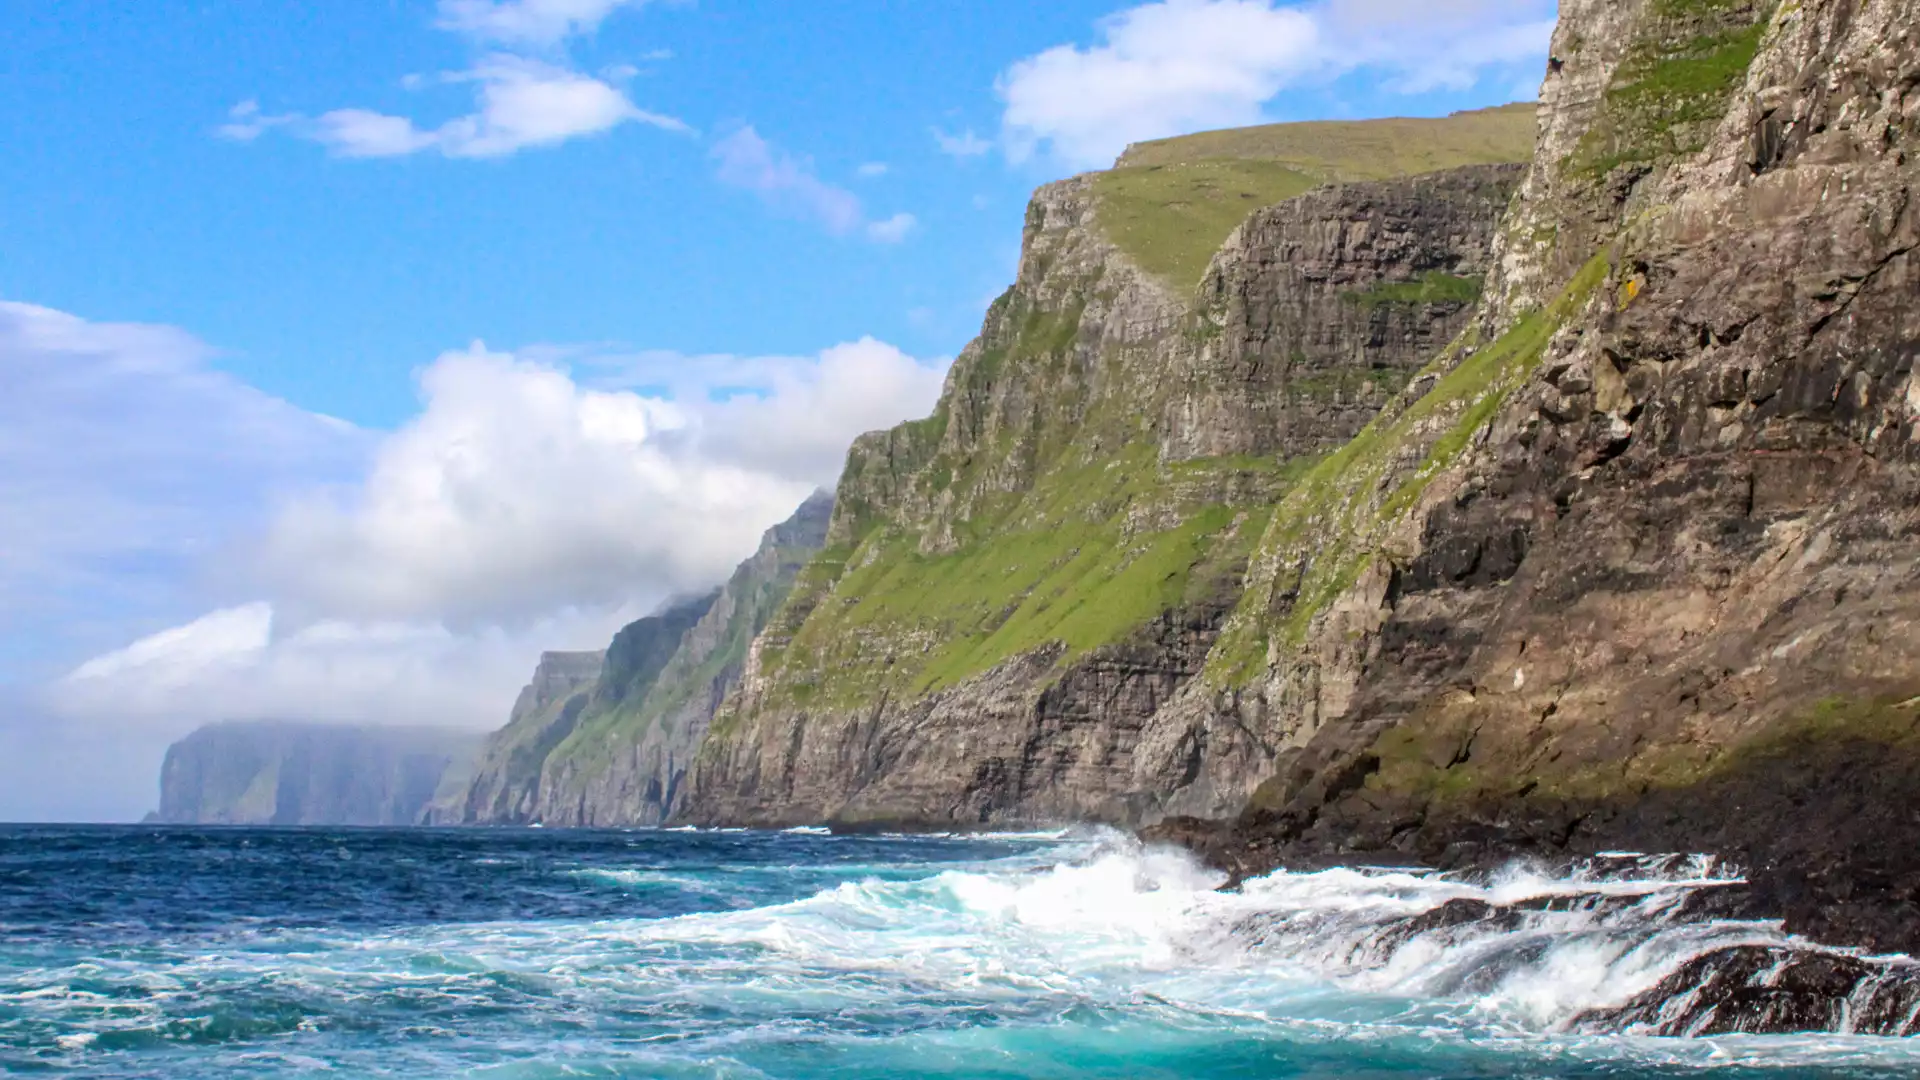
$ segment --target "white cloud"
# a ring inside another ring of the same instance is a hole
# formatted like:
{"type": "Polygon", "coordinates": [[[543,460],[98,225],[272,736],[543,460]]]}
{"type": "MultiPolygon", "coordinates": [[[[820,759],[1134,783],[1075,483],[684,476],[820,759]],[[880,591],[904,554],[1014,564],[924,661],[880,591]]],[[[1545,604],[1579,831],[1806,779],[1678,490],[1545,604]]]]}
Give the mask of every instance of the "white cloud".
{"type": "Polygon", "coordinates": [[[257,100],[249,99],[234,106],[229,112],[228,122],[218,127],[215,132],[223,138],[243,142],[251,142],[268,131],[298,122],[301,118],[296,115],[269,115],[262,111],[257,100]]]}
{"type": "Polygon", "coordinates": [[[856,436],[929,414],[937,403],[947,365],[922,363],[890,345],[870,337],[824,350],[816,360],[765,360],[756,362],[761,374],[748,380],[751,390],[698,408],[701,449],[716,459],[812,486],[832,487],[844,464],[847,448],[856,436]]]}
{"type": "Polygon", "coordinates": [[[358,619],[434,618],[476,623],[525,620],[567,606],[616,603],[628,597],[701,587],[719,580],[749,550],[758,533],[804,497],[810,485],[681,450],[696,419],[673,401],[581,389],[562,371],[477,348],[441,357],[422,374],[423,414],[385,441],[365,482],[349,494],[317,492],[289,504],[269,534],[262,557],[266,578],[303,610],[358,619]]]}
{"type": "Polygon", "coordinates": [[[718,164],[718,178],[724,183],[756,193],[765,203],[783,213],[815,221],[837,236],[863,230],[876,243],[899,243],[911,232],[917,221],[911,214],[897,214],[887,219],[869,222],[860,198],[850,190],[820,179],[810,161],[779,150],[749,125],[718,141],[712,152],[718,164]]]}
{"type": "Polygon", "coordinates": [[[259,523],[271,491],[344,480],[360,472],[372,439],[346,423],[308,413],[211,369],[209,346],[172,327],[94,322],[43,307],[0,300],[0,510],[6,541],[0,544],[0,683],[26,675],[76,649],[91,651],[178,616],[189,603],[198,568],[259,523]]]}
{"type": "Polygon", "coordinates": [[[1541,62],[1553,28],[1554,0],[1326,0],[1292,7],[1273,0],[1161,0],[1122,11],[1099,22],[1095,46],[1061,45],[1015,63],[998,79],[997,88],[1003,101],[1002,138],[1015,161],[1043,151],[1073,166],[1103,166],[1129,143],[1205,129],[1259,123],[1266,105],[1288,87],[1364,69],[1379,70],[1387,89],[1407,93],[1471,87],[1491,74],[1510,82],[1519,66],[1541,62]]]}
{"type": "Polygon", "coordinates": [[[917,227],[918,221],[914,215],[902,212],[884,220],[871,222],[866,227],[866,232],[869,238],[877,243],[890,244],[902,243],[917,227]]]}
{"type": "Polygon", "coordinates": [[[287,505],[262,546],[263,577],[288,613],[362,621],[426,619],[458,626],[520,624],[565,608],[606,608],[712,586],[753,549],[761,531],[790,512],[816,485],[831,484],[855,435],[927,412],[937,398],[942,372],[877,341],[863,340],[806,360],[665,360],[659,357],[620,369],[627,378],[643,377],[643,363],[680,369],[672,384],[642,393],[580,385],[561,367],[476,348],[443,356],[423,373],[424,412],[384,442],[365,481],[349,492],[314,492],[287,505]]]}
{"type": "Polygon", "coordinates": [[[47,700],[61,715],[86,721],[109,717],[122,728],[156,730],[174,737],[210,720],[234,718],[450,726],[480,729],[497,727],[538,652],[547,646],[601,648],[627,613],[566,613],[514,631],[491,628],[459,635],[431,622],[362,623],[326,621],[282,629],[271,605],[258,603],[217,611],[85,663],[53,686],[47,700]]]}
{"type": "Polygon", "coordinates": [[[632,64],[609,65],[596,78],[555,57],[551,47],[572,36],[590,34],[615,10],[645,0],[440,0],[438,26],[498,47],[483,54],[469,68],[430,77],[416,73],[401,78],[401,87],[416,92],[437,84],[471,84],[474,88],[473,111],[435,125],[424,125],[411,117],[355,107],[338,108],[310,117],[300,113],[266,114],[252,98],[235,105],[217,134],[236,141],[251,141],[278,127],[328,147],[337,157],[390,159],[435,149],[448,158],[493,158],[606,132],[631,122],[683,133],[691,130],[682,120],[638,107],[620,87],[640,73],[632,64]],[[545,49],[547,58],[527,54],[545,49]]]}
{"type": "Polygon", "coordinates": [[[857,175],[863,178],[875,178],[887,175],[890,171],[890,166],[883,162],[867,162],[859,166],[856,171],[857,175]]]}
{"type": "Polygon", "coordinates": [[[592,34],[612,12],[624,7],[636,6],[645,0],[439,0],[439,26],[481,40],[530,47],[550,47],[571,36],[592,34]]]}
{"type": "Polygon", "coordinates": [[[681,121],[637,108],[623,92],[605,81],[541,61],[494,53],[467,71],[443,76],[445,82],[470,82],[476,85],[476,111],[425,131],[406,118],[357,109],[333,110],[296,129],[344,157],[394,157],[434,149],[452,158],[497,157],[607,131],[631,121],[675,131],[689,130],[681,121]]]}
{"type": "MultiPolygon", "coordinates": [[[[806,357],[616,356],[555,347],[502,355],[477,348],[446,354],[421,372],[422,412],[399,430],[380,436],[294,408],[207,368],[208,346],[174,328],[95,323],[27,304],[0,304],[0,517],[9,523],[0,554],[0,659],[40,649],[37,667],[14,671],[15,683],[65,670],[40,704],[0,719],[0,749],[60,756],[87,742],[124,747],[115,775],[152,774],[165,740],[207,721],[248,717],[497,726],[541,650],[603,647],[615,629],[674,593],[711,588],[816,486],[832,484],[855,435],[930,411],[944,371],[868,338],[806,357]]],[[[84,804],[50,786],[35,796],[47,807],[84,804]]]]}
{"type": "Polygon", "coordinates": [[[434,146],[438,140],[437,133],[421,131],[409,119],[360,109],[337,109],[329,112],[302,126],[303,135],[327,146],[340,156],[362,158],[403,156],[434,146]]]}
{"type": "Polygon", "coordinates": [[[972,129],[968,129],[957,135],[949,134],[936,127],[932,133],[941,152],[961,159],[985,155],[993,149],[993,143],[978,136],[972,129]]]}

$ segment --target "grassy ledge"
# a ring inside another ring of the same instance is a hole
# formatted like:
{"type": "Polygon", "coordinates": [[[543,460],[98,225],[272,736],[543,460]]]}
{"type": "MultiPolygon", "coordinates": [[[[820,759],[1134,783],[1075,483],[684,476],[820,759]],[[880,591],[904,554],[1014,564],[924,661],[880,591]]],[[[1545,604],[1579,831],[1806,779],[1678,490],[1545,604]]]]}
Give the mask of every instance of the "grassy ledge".
{"type": "Polygon", "coordinates": [[[1595,181],[1625,166],[1651,167],[1694,154],[1703,148],[1747,75],[1778,6],[1778,0],[1650,0],[1642,30],[1615,72],[1604,99],[1600,118],[1578,145],[1566,166],[1572,175],[1595,181]]]}
{"type": "Polygon", "coordinates": [[[1532,159],[1536,107],[1522,104],[1435,118],[1282,124],[1206,133],[1140,144],[1127,150],[1114,169],[1094,177],[1099,219],[1107,237],[1144,269],[1182,288],[1197,282],[1224,241],[1251,213],[1328,183],[1387,179],[1477,164],[1521,163],[1532,159]]]}

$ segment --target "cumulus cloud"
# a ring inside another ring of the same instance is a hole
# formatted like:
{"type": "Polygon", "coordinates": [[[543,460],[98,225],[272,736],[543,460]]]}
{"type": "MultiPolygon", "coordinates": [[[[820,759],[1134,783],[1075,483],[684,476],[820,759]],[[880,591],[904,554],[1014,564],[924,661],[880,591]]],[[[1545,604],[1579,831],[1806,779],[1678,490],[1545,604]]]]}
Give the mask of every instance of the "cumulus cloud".
{"type": "Polygon", "coordinates": [[[929,414],[937,402],[945,375],[945,365],[920,362],[892,346],[869,337],[825,350],[816,360],[780,359],[749,361],[741,383],[751,389],[702,406],[698,426],[701,452],[754,471],[783,477],[803,485],[831,487],[843,467],[847,448],[858,434],[891,427],[905,420],[929,414]]]}
{"type": "Polygon", "coordinates": [[[716,582],[751,549],[758,533],[805,497],[811,485],[792,477],[751,469],[698,452],[698,415],[671,400],[580,388],[564,371],[476,348],[442,356],[420,376],[426,406],[420,416],[384,442],[364,483],[348,493],[316,492],[288,504],[267,538],[262,565],[275,590],[305,610],[365,619],[439,618],[464,623],[525,620],[561,607],[697,588],[716,582]]]}
{"type": "Polygon", "coordinates": [[[531,350],[531,358],[473,348],[445,355],[423,371],[420,416],[380,442],[359,480],[294,491],[261,531],[245,576],[260,600],[224,608],[86,661],[60,681],[53,701],[65,716],[122,718],[178,727],[225,717],[262,716],[375,722],[496,724],[539,650],[602,647],[616,627],[671,596],[712,588],[817,486],[832,484],[855,435],[928,412],[938,395],[944,366],[922,363],[883,343],[866,338],[807,358],[693,358],[664,354],[575,357],[590,377],[577,381],[557,358],[577,350],[531,350]]]}
{"type": "MultiPolygon", "coordinates": [[[[0,303],[0,511],[9,527],[0,552],[0,661],[39,655],[38,667],[0,669],[0,687],[47,679],[40,699],[8,706],[0,717],[0,749],[50,759],[104,742],[125,750],[108,772],[151,777],[167,740],[210,720],[254,717],[495,727],[542,650],[603,648],[615,629],[674,595],[713,587],[816,487],[834,482],[853,437],[930,411],[945,370],[867,338],[806,357],[705,357],[556,347],[497,354],[479,346],[444,355],[421,372],[422,409],[410,423],[383,435],[305,412],[211,370],[207,345],[172,327],[96,323],[31,305],[0,303]]],[[[68,816],[92,816],[50,788],[34,797],[68,816]]]]}
{"type": "Polygon", "coordinates": [[[753,192],[776,211],[815,222],[837,236],[861,231],[877,243],[898,243],[905,239],[918,222],[911,214],[900,213],[883,220],[869,221],[860,197],[849,190],[819,178],[811,161],[785,152],[762,137],[755,128],[748,125],[721,139],[712,150],[721,182],[753,192]]]}
{"type": "Polygon", "coordinates": [[[424,411],[382,445],[364,482],[348,492],[315,492],[285,507],[264,544],[263,565],[274,594],[300,610],[362,620],[426,618],[460,624],[512,624],[565,608],[648,601],[717,584],[753,548],[765,527],[787,515],[816,486],[831,485],[854,436],[928,412],[937,398],[943,369],[866,338],[808,359],[689,360],[656,354],[635,362],[598,361],[590,366],[604,375],[651,383],[652,393],[582,384],[556,364],[474,349],[445,355],[423,373],[424,411]],[[677,384],[661,385],[659,371],[678,368],[677,384]]]}
{"type": "Polygon", "coordinates": [[[1326,0],[1292,7],[1274,0],[1160,0],[1121,11],[1097,24],[1095,45],[1060,45],[1013,64],[996,83],[1003,105],[1002,138],[1015,161],[1044,151],[1073,166],[1104,165],[1131,142],[1200,130],[1261,122],[1264,108],[1286,88],[1366,69],[1379,71],[1388,89],[1406,93],[1469,88],[1488,76],[1511,82],[1518,67],[1541,60],[1554,27],[1554,0],[1438,0],[1414,5],[1400,0],[1326,0]]]}
{"type": "Polygon", "coordinates": [[[552,46],[571,36],[593,33],[607,17],[620,8],[639,5],[645,0],[440,0],[438,26],[482,40],[517,45],[539,47],[552,46]]]}

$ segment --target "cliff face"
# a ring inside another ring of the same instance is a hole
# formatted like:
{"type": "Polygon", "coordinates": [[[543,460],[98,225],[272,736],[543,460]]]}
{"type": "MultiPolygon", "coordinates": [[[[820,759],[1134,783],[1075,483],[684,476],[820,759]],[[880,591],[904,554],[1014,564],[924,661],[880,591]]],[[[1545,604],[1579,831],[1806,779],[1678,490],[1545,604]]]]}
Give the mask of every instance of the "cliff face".
{"type": "Polygon", "coordinates": [[[683,776],[714,712],[738,680],[751,643],[787,595],[799,567],[822,546],[832,503],[826,495],[815,495],[787,521],[767,532],[758,550],[720,590],[624,627],[604,654],[547,654],[507,726],[489,739],[486,758],[472,782],[438,802],[432,820],[438,824],[541,824],[564,826],[618,826],[660,824],[680,805],[683,776]]]}
{"type": "Polygon", "coordinates": [[[1920,946],[1920,861],[1910,840],[1920,813],[1920,426],[1912,150],[1920,117],[1920,46],[1911,4],[1884,0],[1569,2],[1563,3],[1536,159],[1507,225],[1487,305],[1435,377],[1281,502],[1215,660],[1223,707],[1286,734],[1281,766],[1233,831],[1171,828],[1245,870],[1304,855],[1376,850],[1456,863],[1508,851],[1711,850],[1750,865],[1761,907],[1809,933],[1886,948],[1920,946]]]}
{"type": "Polygon", "coordinates": [[[160,810],[149,820],[172,824],[308,826],[383,826],[415,824],[448,772],[466,767],[478,749],[479,735],[445,730],[365,728],[261,722],[220,724],[202,728],[169,749],[162,769],[160,810]]]}
{"type": "Polygon", "coordinates": [[[1231,813],[1271,770],[1271,748],[1191,694],[1278,498],[1316,456],[1349,440],[1470,317],[1519,168],[1482,166],[1313,193],[1255,215],[1232,236],[1196,291],[1174,287],[1106,237],[1101,178],[1080,178],[1042,188],[1029,211],[1020,279],[990,310],[980,338],[959,357],[933,417],[861,439],[851,454],[825,550],[755,651],[740,695],[724,708],[695,766],[686,817],[711,822],[951,825],[1073,819],[1139,822],[1170,812],[1231,813]]]}
{"type": "Polygon", "coordinates": [[[606,653],[549,653],[543,654],[532,681],[520,693],[506,726],[487,738],[484,751],[471,771],[449,774],[424,817],[428,824],[451,825],[484,822],[522,822],[535,820],[541,767],[552,750],[573,733],[591,692],[606,665],[606,653]]]}
{"type": "Polygon", "coordinates": [[[1888,0],[1565,0],[1525,176],[1486,168],[1323,189],[1259,212],[1233,235],[1190,294],[1137,211],[1145,173],[1043,188],[1031,209],[1020,277],[955,367],[936,415],[855,445],[824,555],[806,569],[700,754],[687,816],[702,821],[951,824],[1245,814],[1224,830],[1182,820],[1162,828],[1240,870],[1357,851],[1459,863],[1529,851],[1712,850],[1751,865],[1757,906],[1808,932],[1885,947],[1920,946],[1920,848],[1900,840],[1920,817],[1920,502],[1913,142],[1920,119],[1920,44],[1910,3],[1888,0]]]}

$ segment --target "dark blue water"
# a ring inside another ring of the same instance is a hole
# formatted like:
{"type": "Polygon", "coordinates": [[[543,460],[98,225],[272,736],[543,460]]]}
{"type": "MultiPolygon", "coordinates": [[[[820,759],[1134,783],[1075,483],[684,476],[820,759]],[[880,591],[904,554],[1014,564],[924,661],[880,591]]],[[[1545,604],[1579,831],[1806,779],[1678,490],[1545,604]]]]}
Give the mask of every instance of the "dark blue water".
{"type": "Polygon", "coordinates": [[[1230,896],[1182,856],[1141,851],[1113,836],[902,838],[748,833],[331,831],[0,828],[0,1069],[10,1074],[180,1078],[281,1077],[1207,1077],[1404,1078],[1907,1077],[1920,1075],[1920,1056],[1907,1041],[1818,1036],[1686,1040],[1563,1034],[1580,1010],[1623,1000],[1707,945],[1778,938],[1766,924],[1662,925],[1656,915],[1700,867],[1632,883],[1559,882],[1520,876],[1488,886],[1378,871],[1274,876],[1230,896]],[[1373,954],[1367,938],[1383,922],[1465,895],[1611,892],[1638,904],[1630,921],[1567,910],[1512,934],[1373,954]]]}

